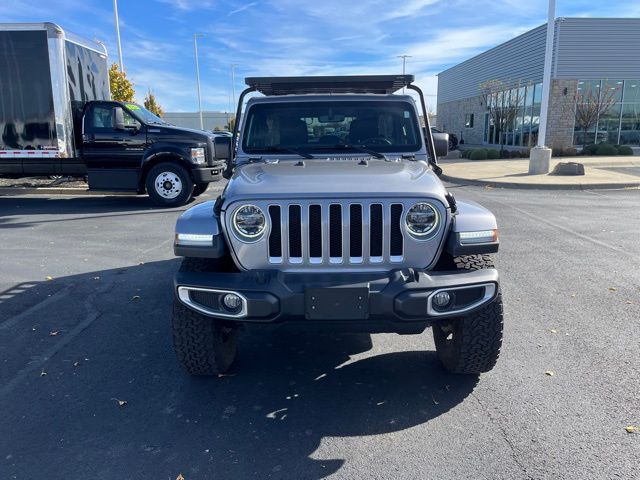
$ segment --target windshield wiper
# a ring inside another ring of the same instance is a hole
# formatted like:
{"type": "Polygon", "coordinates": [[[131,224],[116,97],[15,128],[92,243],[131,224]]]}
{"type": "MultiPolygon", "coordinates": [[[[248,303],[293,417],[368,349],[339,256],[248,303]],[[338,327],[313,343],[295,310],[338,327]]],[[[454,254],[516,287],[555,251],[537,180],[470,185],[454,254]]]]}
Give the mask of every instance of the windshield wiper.
{"type": "Polygon", "coordinates": [[[366,153],[378,159],[383,159],[387,160],[387,158],[384,154],[360,145],[344,144],[337,144],[333,146],[327,148],[332,148],[338,150],[348,150],[346,149],[355,150],[364,153],[366,153]]]}
{"type": "Polygon", "coordinates": [[[274,145],[276,146],[271,146],[264,148],[265,151],[270,152],[286,152],[298,155],[304,158],[309,159],[314,159],[315,157],[308,153],[295,149],[285,147],[278,145],[274,145]]]}

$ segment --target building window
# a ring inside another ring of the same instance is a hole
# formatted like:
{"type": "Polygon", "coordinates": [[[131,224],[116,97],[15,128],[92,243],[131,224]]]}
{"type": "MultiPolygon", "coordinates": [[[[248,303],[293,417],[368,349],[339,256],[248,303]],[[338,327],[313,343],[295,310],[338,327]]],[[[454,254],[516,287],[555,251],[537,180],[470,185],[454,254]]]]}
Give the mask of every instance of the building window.
{"type": "Polygon", "coordinates": [[[466,114],[465,117],[465,128],[473,128],[474,126],[474,114],[472,113],[470,114],[466,114]]]}
{"type": "Polygon", "coordinates": [[[541,100],[541,82],[518,87],[495,93],[487,101],[487,111],[485,115],[484,140],[486,144],[500,144],[502,140],[505,145],[514,146],[530,147],[536,144],[537,140],[541,100]],[[515,115],[511,114],[514,118],[510,125],[506,127],[506,131],[502,132],[493,122],[489,112],[494,108],[502,109],[505,114],[510,110],[516,109],[515,115]]]}
{"type": "Polygon", "coordinates": [[[640,79],[616,80],[604,79],[602,80],[579,81],[577,89],[578,96],[586,102],[598,103],[599,102],[609,106],[599,116],[596,123],[585,130],[576,121],[574,133],[574,144],[579,146],[584,144],[603,143],[630,145],[640,145],[640,79]]]}

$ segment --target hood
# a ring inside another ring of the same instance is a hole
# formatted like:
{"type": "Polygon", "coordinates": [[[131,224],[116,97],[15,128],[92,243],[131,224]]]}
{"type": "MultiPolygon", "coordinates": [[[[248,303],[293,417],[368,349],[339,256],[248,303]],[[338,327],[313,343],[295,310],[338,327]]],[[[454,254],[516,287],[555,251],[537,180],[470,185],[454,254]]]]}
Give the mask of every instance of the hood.
{"type": "Polygon", "coordinates": [[[186,128],[173,125],[168,125],[148,124],[147,129],[152,133],[165,133],[188,137],[214,138],[213,134],[206,131],[195,129],[186,128]]]}
{"type": "Polygon", "coordinates": [[[426,162],[405,160],[399,161],[389,161],[373,159],[366,162],[361,162],[357,160],[304,160],[304,162],[286,161],[271,164],[263,163],[244,164],[237,167],[226,188],[225,198],[228,202],[240,198],[318,198],[337,197],[341,198],[356,197],[427,197],[439,199],[446,205],[446,191],[438,178],[426,162]]]}

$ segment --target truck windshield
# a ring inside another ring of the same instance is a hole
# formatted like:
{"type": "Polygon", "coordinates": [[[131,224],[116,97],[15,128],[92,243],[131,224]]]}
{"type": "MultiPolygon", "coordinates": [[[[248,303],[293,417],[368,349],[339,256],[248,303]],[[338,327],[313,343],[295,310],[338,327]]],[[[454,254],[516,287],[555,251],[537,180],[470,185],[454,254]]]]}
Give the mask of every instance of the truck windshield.
{"type": "Polygon", "coordinates": [[[142,106],[134,103],[127,103],[126,106],[134,115],[139,117],[144,123],[151,124],[166,124],[166,122],[142,106]]]}
{"type": "Polygon", "coordinates": [[[348,100],[273,103],[255,104],[249,108],[242,145],[243,150],[248,153],[272,153],[277,149],[286,149],[302,151],[321,152],[334,151],[342,153],[349,150],[358,151],[357,147],[365,147],[369,150],[377,152],[415,152],[421,148],[422,143],[414,106],[410,103],[405,101],[373,100],[358,101],[348,100]]]}

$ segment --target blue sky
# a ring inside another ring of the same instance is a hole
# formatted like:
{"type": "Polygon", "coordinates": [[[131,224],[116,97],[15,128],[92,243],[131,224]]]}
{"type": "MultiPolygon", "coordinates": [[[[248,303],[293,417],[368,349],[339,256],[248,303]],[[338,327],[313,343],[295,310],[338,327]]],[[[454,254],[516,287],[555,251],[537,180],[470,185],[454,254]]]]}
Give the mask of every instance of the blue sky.
{"type": "MultiPolygon", "coordinates": [[[[244,76],[401,73],[402,64],[397,55],[408,54],[407,71],[416,75],[419,84],[430,96],[427,102],[434,106],[438,72],[546,21],[547,0],[225,0],[119,0],[118,4],[125,70],[135,84],[139,101],[150,87],[166,111],[193,111],[197,109],[193,44],[193,32],[206,34],[199,42],[203,110],[228,110],[231,102],[231,64],[236,64],[236,96],[243,87],[244,76]]],[[[0,3],[0,22],[29,22],[52,21],[82,36],[99,39],[107,45],[111,61],[117,61],[112,5],[112,0],[6,0],[0,3]]],[[[622,17],[640,17],[640,2],[636,0],[557,0],[557,16],[622,17]]]]}

